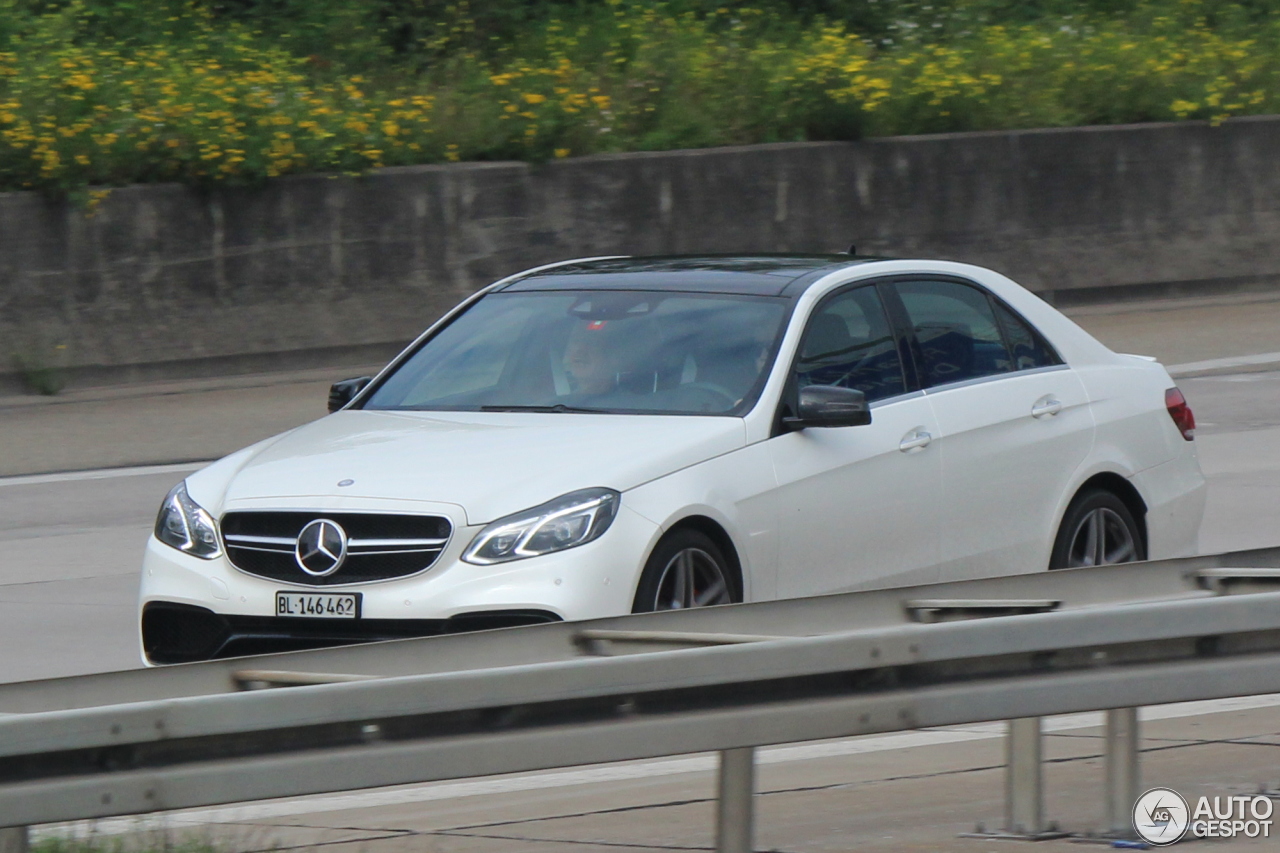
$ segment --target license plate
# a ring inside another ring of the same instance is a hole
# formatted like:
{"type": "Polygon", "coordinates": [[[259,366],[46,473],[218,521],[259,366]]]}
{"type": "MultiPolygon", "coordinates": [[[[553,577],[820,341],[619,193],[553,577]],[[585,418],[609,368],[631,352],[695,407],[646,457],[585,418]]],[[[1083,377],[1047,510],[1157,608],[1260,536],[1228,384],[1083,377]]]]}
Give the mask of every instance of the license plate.
{"type": "Polygon", "coordinates": [[[301,593],[280,591],[276,593],[276,616],[289,617],[332,618],[360,619],[361,593],[301,593]]]}

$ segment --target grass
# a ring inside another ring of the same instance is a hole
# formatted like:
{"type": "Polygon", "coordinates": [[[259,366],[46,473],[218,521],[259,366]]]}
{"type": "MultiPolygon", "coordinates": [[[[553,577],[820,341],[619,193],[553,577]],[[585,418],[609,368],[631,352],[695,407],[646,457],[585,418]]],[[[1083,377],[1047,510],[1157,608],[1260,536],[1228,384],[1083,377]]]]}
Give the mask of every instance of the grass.
{"type": "Polygon", "coordinates": [[[229,848],[209,840],[193,836],[176,837],[168,832],[143,832],[118,835],[59,836],[46,836],[30,842],[30,853],[228,853],[229,848]]]}
{"type": "MultiPolygon", "coordinates": [[[[63,827],[54,832],[44,831],[30,841],[30,853],[275,853],[285,848],[263,828],[247,828],[243,826],[207,827],[200,829],[174,830],[148,817],[138,816],[136,825],[123,832],[118,831],[118,826],[103,832],[93,820],[63,827]]],[[[290,849],[312,850],[311,846],[290,849]]],[[[119,819],[113,819],[107,824],[118,824],[119,819]]]]}
{"type": "Polygon", "coordinates": [[[25,355],[14,354],[11,360],[24,387],[30,392],[45,396],[55,396],[62,391],[66,383],[65,372],[59,368],[48,364],[38,357],[30,354],[25,355]]]}
{"type": "Polygon", "coordinates": [[[209,842],[189,840],[175,842],[165,839],[150,839],[140,844],[140,839],[123,836],[76,838],[47,837],[36,841],[29,846],[32,853],[154,853],[219,853],[227,852],[209,842]]]}
{"type": "Polygon", "coordinates": [[[356,173],[381,166],[488,159],[549,160],[592,153],[923,133],[1193,119],[1217,122],[1231,116],[1280,112],[1280,0],[935,0],[762,0],[762,5],[694,0],[533,1],[470,5],[454,0],[0,0],[0,190],[35,189],[97,203],[103,186],[176,180],[199,186],[258,183],[284,174],[323,171],[356,173]]]}

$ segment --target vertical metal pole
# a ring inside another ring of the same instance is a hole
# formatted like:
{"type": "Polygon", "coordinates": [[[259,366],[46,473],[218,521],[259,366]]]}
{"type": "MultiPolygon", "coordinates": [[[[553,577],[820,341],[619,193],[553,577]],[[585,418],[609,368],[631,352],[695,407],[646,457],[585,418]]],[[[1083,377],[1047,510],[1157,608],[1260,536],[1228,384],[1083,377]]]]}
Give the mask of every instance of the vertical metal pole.
{"type": "Polygon", "coordinates": [[[723,750],[720,752],[719,775],[719,795],[717,811],[717,853],[752,853],[753,848],[754,824],[753,802],[755,783],[754,747],[723,750]]]}
{"type": "Polygon", "coordinates": [[[1105,738],[1106,799],[1108,833],[1126,837],[1133,836],[1132,811],[1140,791],[1139,738],[1138,708],[1109,709],[1106,713],[1105,738]]]}
{"type": "Polygon", "coordinates": [[[1006,742],[1006,828],[1008,832],[1021,835],[1036,835],[1043,832],[1042,744],[1040,717],[1009,720],[1006,742]]]}
{"type": "Polygon", "coordinates": [[[0,853],[28,853],[28,831],[26,827],[14,827],[10,828],[0,828],[0,853]]]}

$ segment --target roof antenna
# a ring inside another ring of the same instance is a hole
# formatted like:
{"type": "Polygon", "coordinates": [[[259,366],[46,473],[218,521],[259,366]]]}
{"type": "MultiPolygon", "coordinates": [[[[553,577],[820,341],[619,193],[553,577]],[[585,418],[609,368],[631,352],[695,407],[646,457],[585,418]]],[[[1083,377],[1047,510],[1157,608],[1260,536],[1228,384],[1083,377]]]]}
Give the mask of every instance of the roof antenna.
{"type": "Polygon", "coordinates": [[[848,249],[847,254],[851,256],[857,256],[856,244],[851,244],[848,249]]]}

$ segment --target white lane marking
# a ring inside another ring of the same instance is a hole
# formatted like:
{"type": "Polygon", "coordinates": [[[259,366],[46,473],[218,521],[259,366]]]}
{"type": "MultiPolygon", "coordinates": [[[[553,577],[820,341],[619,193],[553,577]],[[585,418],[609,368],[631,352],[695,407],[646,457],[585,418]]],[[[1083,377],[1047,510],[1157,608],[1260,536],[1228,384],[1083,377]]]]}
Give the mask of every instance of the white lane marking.
{"type": "Polygon", "coordinates": [[[1167,370],[1171,376],[1176,378],[1182,374],[1205,370],[1215,370],[1229,368],[1255,366],[1275,363],[1280,366],[1280,352],[1273,352],[1260,354],[1222,358],[1168,366],[1167,370]]]}
{"type": "Polygon", "coordinates": [[[211,464],[211,461],[177,463],[171,464],[89,470],[47,474],[14,476],[0,478],[0,487],[108,479],[112,478],[193,472],[211,464]]]}
{"type": "MultiPolygon", "coordinates": [[[[239,823],[344,810],[363,809],[639,779],[716,770],[717,756],[703,754],[671,759],[660,759],[458,782],[443,782],[334,795],[324,795],[131,817],[48,825],[32,831],[35,838],[91,834],[110,835],[161,829],[189,829],[211,824],[239,823]]],[[[1004,722],[947,727],[802,744],[762,748],[757,755],[757,762],[764,765],[874,753],[901,749],[994,739],[1004,736],[1004,722]]],[[[1139,716],[1145,722],[1279,706],[1280,694],[1192,702],[1141,708],[1139,716]]],[[[1044,718],[1043,731],[1050,733],[1103,726],[1104,714],[1096,712],[1044,718]]]]}

